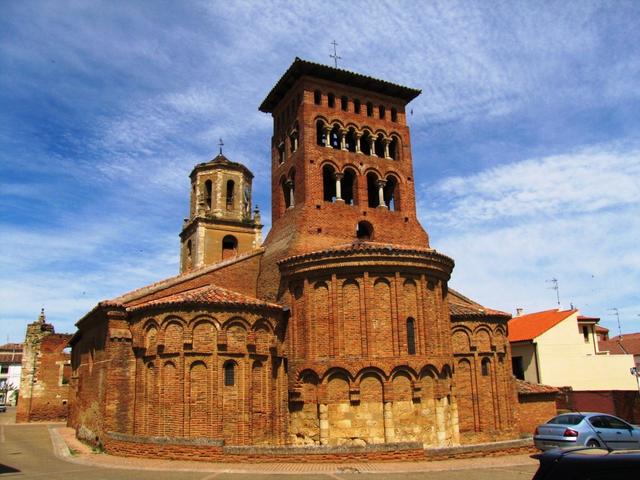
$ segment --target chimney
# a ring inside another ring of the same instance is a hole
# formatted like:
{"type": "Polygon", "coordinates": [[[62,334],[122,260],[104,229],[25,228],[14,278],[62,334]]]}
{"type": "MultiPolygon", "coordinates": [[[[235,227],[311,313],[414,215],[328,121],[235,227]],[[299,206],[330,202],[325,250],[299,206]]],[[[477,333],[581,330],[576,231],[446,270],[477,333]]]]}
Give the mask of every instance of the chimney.
{"type": "Polygon", "coordinates": [[[523,310],[523,308],[516,308],[516,315],[514,316],[518,317],[522,316],[523,310]]]}

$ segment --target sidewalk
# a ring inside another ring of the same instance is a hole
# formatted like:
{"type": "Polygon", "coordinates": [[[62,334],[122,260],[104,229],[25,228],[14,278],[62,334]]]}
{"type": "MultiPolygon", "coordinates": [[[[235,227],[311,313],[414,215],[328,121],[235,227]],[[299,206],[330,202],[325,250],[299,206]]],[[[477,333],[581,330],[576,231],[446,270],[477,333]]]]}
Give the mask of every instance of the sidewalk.
{"type": "Polygon", "coordinates": [[[406,473],[447,471],[524,466],[537,466],[538,462],[527,454],[434,461],[408,462],[350,463],[268,463],[254,464],[197,462],[117,457],[102,453],[94,453],[91,448],[75,438],[75,431],[69,427],[50,426],[49,429],[56,457],[77,464],[106,468],[165,471],[232,473],[324,474],[332,473],[406,473]]]}

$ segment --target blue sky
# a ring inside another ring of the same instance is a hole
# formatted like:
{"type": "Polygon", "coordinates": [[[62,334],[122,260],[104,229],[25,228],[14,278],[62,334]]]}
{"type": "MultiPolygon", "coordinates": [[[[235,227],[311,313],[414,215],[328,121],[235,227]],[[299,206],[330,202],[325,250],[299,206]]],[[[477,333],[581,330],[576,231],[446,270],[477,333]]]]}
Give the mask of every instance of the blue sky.
{"type": "Polygon", "coordinates": [[[573,304],[617,333],[612,307],[619,309],[623,332],[640,330],[640,2],[523,2],[375,2],[164,2],[21,1],[3,2],[0,20],[0,342],[22,340],[25,328],[43,306],[58,331],[72,332],[74,322],[99,301],[178,272],[178,233],[188,210],[188,175],[194,164],[212,159],[222,136],[227,157],[246,164],[255,173],[254,197],[270,227],[269,168],[270,117],[257,111],[258,105],[296,56],[330,65],[331,40],[337,40],[343,68],[421,89],[423,94],[411,103],[410,123],[420,219],[430,235],[432,246],[457,260],[451,286],[486,305],[512,312],[519,306],[529,311],[555,308],[555,295],[546,279],[558,278],[562,307],[573,304]]]}

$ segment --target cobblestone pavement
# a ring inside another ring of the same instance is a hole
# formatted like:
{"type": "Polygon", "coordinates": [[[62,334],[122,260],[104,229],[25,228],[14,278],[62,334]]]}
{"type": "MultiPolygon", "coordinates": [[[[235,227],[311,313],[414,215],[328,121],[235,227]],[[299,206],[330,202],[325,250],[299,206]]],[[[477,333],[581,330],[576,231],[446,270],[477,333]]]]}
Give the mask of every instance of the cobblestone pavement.
{"type": "Polygon", "coordinates": [[[516,480],[531,479],[538,463],[524,455],[430,462],[349,464],[227,464],[123,458],[92,452],[90,448],[74,439],[73,431],[60,424],[44,424],[12,425],[3,418],[0,422],[0,473],[2,479],[44,479],[59,480],[80,479],[93,480],[130,479],[169,480],[173,479],[224,480],[256,479],[260,480],[329,479],[449,480],[453,479],[476,480],[516,480]]]}

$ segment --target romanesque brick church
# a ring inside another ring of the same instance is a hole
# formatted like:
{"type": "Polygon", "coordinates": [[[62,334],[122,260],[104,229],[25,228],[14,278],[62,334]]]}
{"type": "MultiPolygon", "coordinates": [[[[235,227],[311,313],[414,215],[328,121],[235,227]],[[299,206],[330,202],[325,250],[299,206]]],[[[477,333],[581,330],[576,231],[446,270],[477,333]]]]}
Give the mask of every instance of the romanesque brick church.
{"type": "Polygon", "coordinates": [[[432,248],[416,214],[414,174],[406,107],[421,91],[296,58],[258,108],[273,117],[271,156],[272,227],[263,243],[259,214],[251,209],[252,172],[220,154],[211,161],[196,165],[191,173],[190,212],[181,232],[181,274],[100,303],[79,321],[72,343],[73,391],[69,421],[80,437],[103,443],[109,451],[125,453],[146,452],[157,444],[176,458],[194,445],[214,449],[223,446],[300,446],[355,447],[416,443],[425,448],[516,437],[516,395],[505,325],[511,315],[486,308],[447,288],[455,262],[432,248]]]}

